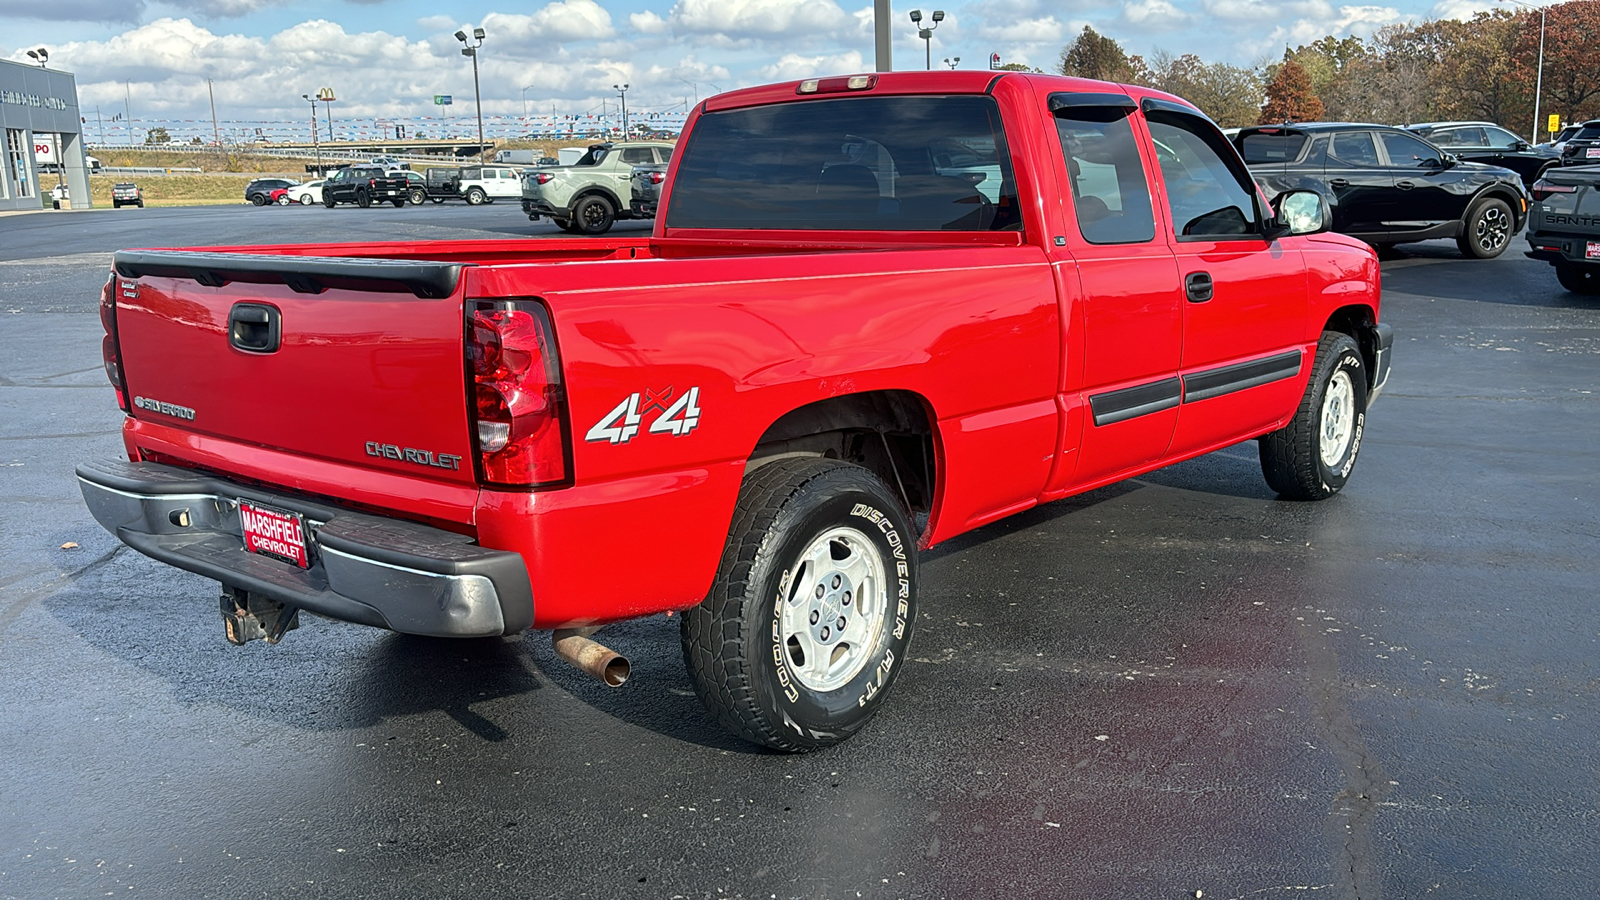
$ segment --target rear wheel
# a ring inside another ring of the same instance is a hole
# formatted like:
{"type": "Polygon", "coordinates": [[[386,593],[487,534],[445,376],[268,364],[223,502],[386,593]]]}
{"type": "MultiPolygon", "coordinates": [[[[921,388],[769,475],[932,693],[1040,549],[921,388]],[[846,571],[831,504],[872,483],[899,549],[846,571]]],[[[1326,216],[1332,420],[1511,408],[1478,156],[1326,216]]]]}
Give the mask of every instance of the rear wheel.
{"type": "Polygon", "coordinates": [[[1472,258],[1487,259],[1498,257],[1508,246],[1515,225],[1509,207],[1504,201],[1497,198],[1484,198],[1473,206],[1466,217],[1462,234],[1457,240],[1458,248],[1464,255],[1472,258]]]}
{"type": "Polygon", "coordinates": [[[432,202],[436,204],[441,204],[444,202],[443,198],[432,198],[432,202]]]}
{"type": "Polygon", "coordinates": [[[399,208],[403,207],[406,203],[406,197],[395,197],[390,200],[392,206],[399,208]]]}
{"type": "Polygon", "coordinates": [[[409,201],[415,205],[421,205],[427,198],[425,190],[421,188],[412,188],[409,192],[409,201]]]}
{"type": "Polygon", "coordinates": [[[604,196],[590,196],[580,200],[574,209],[573,220],[582,233],[590,235],[598,235],[610,230],[615,220],[615,209],[604,196]]]}
{"type": "Polygon", "coordinates": [[[487,199],[487,194],[480,188],[474,187],[469,189],[466,195],[466,199],[469,204],[475,206],[484,204],[487,199]]]}
{"type": "Polygon", "coordinates": [[[299,199],[299,203],[302,205],[310,205],[314,202],[310,194],[302,194],[299,199]]]}
{"type": "Polygon", "coordinates": [[[1259,442],[1261,468],[1269,486],[1287,500],[1322,500],[1339,492],[1346,483],[1355,462],[1363,436],[1368,384],[1365,365],[1355,341],[1348,335],[1336,332],[1323,332],[1309,381],[1294,418],[1283,428],[1262,437],[1259,442]]]}
{"type": "Polygon", "coordinates": [[[1600,265],[1589,265],[1567,262],[1558,262],[1555,266],[1558,279],[1563,288],[1573,293],[1585,295],[1600,294],[1600,265]]]}
{"type": "Polygon", "coordinates": [[[367,190],[363,189],[357,191],[355,201],[357,206],[363,208],[369,208],[371,205],[371,198],[370,194],[367,190]]]}
{"type": "Polygon", "coordinates": [[[269,201],[265,194],[258,193],[250,195],[249,199],[252,204],[256,206],[263,206],[269,201]]]}
{"type": "Polygon", "coordinates": [[[746,740],[791,753],[813,750],[843,741],[867,724],[906,661],[916,610],[917,561],[913,525],[896,497],[872,472],[855,465],[815,458],[782,460],[758,468],[745,480],[717,577],[704,603],[684,613],[681,630],[685,659],[700,699],[725,727],[746,740]]]}

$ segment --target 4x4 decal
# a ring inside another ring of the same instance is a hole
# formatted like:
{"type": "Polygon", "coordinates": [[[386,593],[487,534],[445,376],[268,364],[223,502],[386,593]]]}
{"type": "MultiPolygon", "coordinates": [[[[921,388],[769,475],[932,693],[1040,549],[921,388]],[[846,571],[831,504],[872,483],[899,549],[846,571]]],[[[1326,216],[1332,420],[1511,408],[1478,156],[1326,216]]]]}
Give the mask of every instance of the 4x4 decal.
{"type": "Polygon", "coordinates": [[[674,388],[670,386],[660,391],[648,389],[630,394],[589,430],[585,436],[585,442],[608,442],[615,445],[629,443],[639,432],[645,415],[659,410],[660,414],[648,425],[647,434],[687,435],[697,427],[701,412],[698,402],[699,387],[695,386],[673,400],[674,388]]]}

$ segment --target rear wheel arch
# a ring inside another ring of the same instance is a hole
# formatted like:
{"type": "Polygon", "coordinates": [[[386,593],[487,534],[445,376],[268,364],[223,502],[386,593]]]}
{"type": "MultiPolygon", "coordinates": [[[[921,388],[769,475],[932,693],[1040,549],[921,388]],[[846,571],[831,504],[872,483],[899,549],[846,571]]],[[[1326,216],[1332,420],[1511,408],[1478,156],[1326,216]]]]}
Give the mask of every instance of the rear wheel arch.
{"type": "Polygon", "coordinates": [[[747,460],[746,473],[773,462],[796,457],[819,457],[851,462],[870,470],[904,501],[919,531],[925,533],[937,502],[940,467],[936,420],[931,404],[921,395],[907,390],[879,390],[833,397],[795,408],[774,421],[761,436],[747,460]]]}
{"type": "Polygon", "coordinates": [[[587,188],[572,196],[569,200],[566,207],[570,216],[574,214],[579,204],[585,199],[592,196],[602,197],[610,203],[614,211],[614,217],[621,218],[622,212],[626,211],[627,205],[620,202],[614,193],[602,187],[595,186],[587,188]]]}

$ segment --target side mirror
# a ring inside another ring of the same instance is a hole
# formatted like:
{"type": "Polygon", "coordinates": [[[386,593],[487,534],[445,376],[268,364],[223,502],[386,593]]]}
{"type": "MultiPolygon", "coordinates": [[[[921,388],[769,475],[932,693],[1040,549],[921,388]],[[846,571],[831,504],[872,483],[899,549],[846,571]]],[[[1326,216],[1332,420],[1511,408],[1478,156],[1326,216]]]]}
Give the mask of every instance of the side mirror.
{"type": "Polygon", "coordinates": [[[1287,235],[1302,235],[1319,233],[1329,230],[1331,218],[1327,204],[1323,197],[1315,191],[1305,190],[1293,190],[1279,195],[1273,202],[1272,206],[1277,212],[1267,224],[1265,232],[1268,241],[1287,235]]]}
{"type": "Polygon", "coordinates": [[[1525,141],[1518,140],[1514,144],[1512,149],[1519,152],[1530,150],[1532,145],[1525,141]]]}

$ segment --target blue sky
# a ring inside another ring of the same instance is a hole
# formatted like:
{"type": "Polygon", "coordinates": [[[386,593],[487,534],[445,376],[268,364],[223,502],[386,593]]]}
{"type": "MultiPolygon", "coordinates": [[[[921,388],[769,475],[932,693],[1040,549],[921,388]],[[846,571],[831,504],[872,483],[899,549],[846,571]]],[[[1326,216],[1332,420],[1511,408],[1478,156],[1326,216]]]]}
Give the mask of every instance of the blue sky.
{"type": "MultiPolygon", "coordinates": [[[[776,80],[873,70],[871,0],[558,0],[515,5],[489,0],[370,0],[0,0],[0,57],[26,62],[25,50],[42,45],[50,50],[52,65],[76,73],[83,108],[121,111],[126,97],[138,117],[209,118],[206,78],[212,79],[220,116],[244,120],[299,119],[308,112],[299,95],[328,86],[339,94],[336,117],[430,116],[433,94],[454,94],[459,114],[472,96],[472,72],[452,34],[461,26],[481,25],[489,33],[481,52],[484,106],[487,115],[517,115],[524,109],[579,115],[616,102],[612,84],[628,82],[630,109],[669,110],[716,91],[776,80]]],[[[933,63],[960,56],[962,68],[985,68],[989,53],[1049,70],[1068,41],[1087,23],[1120,41],[1131,52],[1197,53],[1207,60],[1248,65],[1325,34],[1367,34],[1386,23],[1445,17],[1463,18],[1495,0],[1404,0],[1368,5],[1312,0],[1095,0],[1068,3],[1043,0],[950,0],[935,4],[895,1],[893,11],[895,69],[922,68],[925,49],[907,15],[912,8],[947,11],[932,40],[933,63]]]]}

